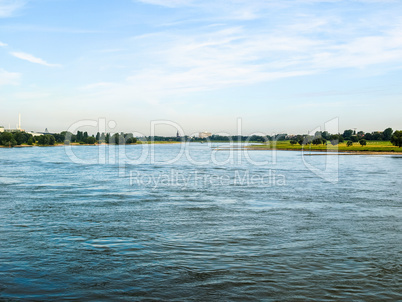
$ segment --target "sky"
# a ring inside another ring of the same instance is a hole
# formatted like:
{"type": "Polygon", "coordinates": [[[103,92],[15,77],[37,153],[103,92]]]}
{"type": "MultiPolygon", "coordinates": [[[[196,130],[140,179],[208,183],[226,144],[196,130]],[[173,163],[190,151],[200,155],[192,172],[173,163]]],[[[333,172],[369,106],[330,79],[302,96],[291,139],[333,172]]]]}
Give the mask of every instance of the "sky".
{"type": "MultiPolygon", "coordinates": [[[[237,134],[237,120],[242,119],[242,134],[306,133],[335,118],[339,118],[339,131],[355,128],[367,132],[382,130],[388,127],[402,130],[402,1],[380,0],[135,0],[0,0],[0,125],[15,127],[20,112],[22,117],[22,126],[25,130],[60,132],[80,121],[105,119],[116,123],[115,131],[151,134],[151,121],[171,121],[178,124],[187,135],[202,132],[237,134]]],[[[157,126],[157,135],[176,135],[176,130],[170,126],[157,126]]]]}

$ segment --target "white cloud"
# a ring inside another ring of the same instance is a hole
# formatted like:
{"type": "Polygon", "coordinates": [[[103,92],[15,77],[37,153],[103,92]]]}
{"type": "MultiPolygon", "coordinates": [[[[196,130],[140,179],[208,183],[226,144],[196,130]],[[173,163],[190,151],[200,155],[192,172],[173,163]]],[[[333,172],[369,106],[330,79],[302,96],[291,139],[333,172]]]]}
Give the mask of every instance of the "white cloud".
{"type": "Polygon", "coordinates": [[[34,56],[33,55],[21,52],[11,52],[10,54],[20,59],[28,61],[32,63],[34,63],[50,67],[61,67],[61,65],[57,64],[52,64],[48,63],[42,59],[34,56]]]}
{"type": "Polygon", "coordinates": [[[187,6],[194,2],[195,1],[187,0],[139,0],[137,1],[149,4],[163,6],[170,7],[187,6]]]}
{"type": "Polygon", "coordinates": [[[328,20],[310,18],[306,15],[306,22],[299,33],[293,26],[276,29],[264,29],[253,32],[243,26],[210,28],[197,32],[186,30],[173,33],[165,32],[143,35],[132,38],[131,42],[137,50],[133,50],[132,57],[142,56],[137,61],[145,62],[143,67],[138,67],[121,83],[104,82],[87,86],[86,91],[95,93],[97,97],[114,98],[128,101],[133,99],[142,100],[152,104],[158,104],[162,101],[195,92],[217,90],[224,88],[251,85],[286,78],[309,75],[344,68],[365,68],[380,64],[382,72],[387,72],[387,66],[402,66],[402,29],[394,28],[384,31],[382,35],[365,35],[353,34],[343,39],[328,39],[334,36],[328,20]]]}
{"type": "Polygon", "coordinates": [[[15,11],[16,11],[22,8],[26,3],[26,1],[20,0],[0,0],[0,18],[9,17],[13,15],[15,11]]]}
{"type": "Polygon", "coordinates": [[[0,40],[0,47],[4,47],[8,46],[6,43],[2,43],[0,40]]]}
{"type": "Polygon", "coordinates": [[[16,85],[19,83],[20,75],[19,73],[12,72],[8,72],[0,68],[0,86],[7,85],[16,85]]]}

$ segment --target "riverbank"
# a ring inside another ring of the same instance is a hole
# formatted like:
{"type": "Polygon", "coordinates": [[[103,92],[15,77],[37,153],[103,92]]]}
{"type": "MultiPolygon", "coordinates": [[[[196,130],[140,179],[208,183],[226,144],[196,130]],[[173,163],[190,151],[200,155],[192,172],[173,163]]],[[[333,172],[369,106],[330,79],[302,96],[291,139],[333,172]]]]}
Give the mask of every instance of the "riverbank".
{"type": "Polygon", "coordinates": [[[290,141],[280,141],[269,144],[254,145],[246,147],[249,150],[280,150],[289,151],[320,152],[333,153],[352,154],[390,154],[388,155],[396,154],[402,154],[402,148],[394,146],[389,142],[368,141],[366,146],[360,146],[360,144],[356,143],[352,146],[347,146],[346,142],[338,144],[334,146],[330,144],[326,145],[312,145],[302,146],[298,144],[294,145],[290,144],[290,141]]]}
{"type": "MultiPolygon", "coordinates": [[[[89,144],[73,143],[67,144],[61,143],[57,143],[53,145],[37,145],[39,144],[29,145],[25,144],[21,145],[17,145],[12,147],[0,145],[0,148],[18,148],[37,147],[53,147],[74,146],[90,146],[111,145],[115,145],[113,144],[108,144],[104,143],[98,144],[89,144]]],[[[178,144],[183,142],[165,141],[144,141],[138,141],[137,143],[131,144],[127,144],[126,146],[134,145],[151,144],[178,144]]]]}

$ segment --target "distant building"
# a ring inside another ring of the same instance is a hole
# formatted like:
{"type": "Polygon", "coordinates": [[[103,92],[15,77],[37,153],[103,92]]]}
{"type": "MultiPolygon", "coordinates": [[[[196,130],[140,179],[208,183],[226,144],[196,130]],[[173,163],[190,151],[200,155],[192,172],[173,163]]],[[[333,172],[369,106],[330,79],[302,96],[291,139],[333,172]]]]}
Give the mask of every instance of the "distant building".
{"type": "Polygon", "coordinates": [[[0,128],[0,132],[25,132],[25,130],[21,128],[21,114],[19,114],[19,122],[17,126],[16,125],[16,129],[11,129],[9,126],[9,129],[5,129],[4,127],[1,127],[0,128]],[[1,128],[3,129],[2,131],[1,128]]]}
{"type": "Polygon", "coordinates": [[[0,126],[0,133],[5,132],[5,130],[3,126],[0,126]]]}
{"type": "Polygon", "coordinates": [[[25,130],[23,129],[4,129],[3,133],[4,132],[25,132],[25,130]]]}
{"type": "Polygon", "coordinates": [[[30,134],[35,137],[38,136],[50,134],[51,135],[56,134],[54,133],[50,133],[46,127],[44,132],[37,132],[33,131],[27,132],[30,134]]]}
{"type": "Polygon", "coordinates": [[[204,131],[205,132],[200,132],[199,134],[199,138],[207,138],[212,136],[212,133],[204,131]]]}
{"type": "Polygon", "coordinates": [[[35,131],[32,131],[28,132],[28,133],[35,137],[43,135],[43,133],[33,132],[35,131]]]}

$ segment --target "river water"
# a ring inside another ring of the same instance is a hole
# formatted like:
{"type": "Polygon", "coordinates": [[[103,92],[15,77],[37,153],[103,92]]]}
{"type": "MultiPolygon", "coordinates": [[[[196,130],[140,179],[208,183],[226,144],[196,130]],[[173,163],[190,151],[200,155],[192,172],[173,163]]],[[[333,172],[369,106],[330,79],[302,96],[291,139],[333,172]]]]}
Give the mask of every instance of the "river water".
{"type": "Polygon", "coordinates": [[[217,150],[206,144],[139,145],[123,147],[92,146],[0,149],[0,300],[101,300],[246,301],[332,301],[336,300],[387,301],[402,300],[402,158],[396,156],[340,155],[313,155],[287,151],[265,151],[217,150]]]}

